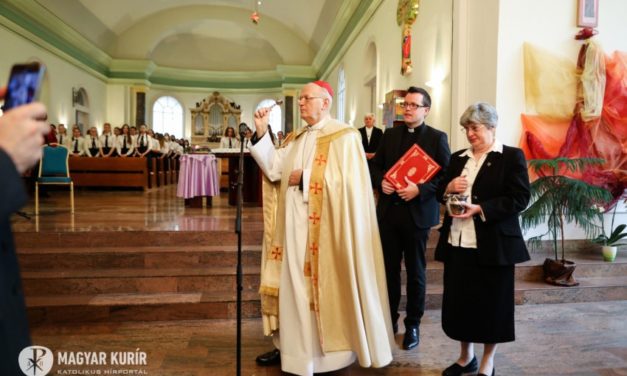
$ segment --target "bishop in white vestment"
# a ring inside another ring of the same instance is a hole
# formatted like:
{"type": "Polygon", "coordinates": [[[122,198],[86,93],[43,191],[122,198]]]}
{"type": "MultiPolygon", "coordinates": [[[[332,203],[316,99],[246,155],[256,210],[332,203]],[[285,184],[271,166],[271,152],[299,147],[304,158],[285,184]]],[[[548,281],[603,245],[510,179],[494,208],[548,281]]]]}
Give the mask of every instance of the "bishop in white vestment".
{"type": "Polygon", "coordinates": [[[332,101],[332,89],[327,82],[317,81],[304,86],[299,101],[301,116],[309,124],[281,148],[276,150],[267,131],[269,108],[260,109],[255,114],[256,133],[250,151],[267,178],[264,189],[264,219],[271,219],[271,225],[265,227],[260,293],[265,334],[274,334],[275,345],[280,349],[282,371],[300,375],[333,371],[350,365],[357,359],[362,367],[383,367],[391,361],[393,340],[382,252],[369,173],[359,133],[353,128],[330,118],[329,111],[332,101]]]}

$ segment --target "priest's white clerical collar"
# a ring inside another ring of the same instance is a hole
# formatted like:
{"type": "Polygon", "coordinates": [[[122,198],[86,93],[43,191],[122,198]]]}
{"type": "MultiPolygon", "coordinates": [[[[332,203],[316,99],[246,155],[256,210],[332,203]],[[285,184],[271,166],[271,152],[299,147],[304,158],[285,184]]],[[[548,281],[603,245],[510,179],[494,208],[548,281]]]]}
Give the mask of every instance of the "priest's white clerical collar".
{"type": "Polygon", "coordinates": [[[417,126],[412,128],[406,125],[407,126],[407,130],[409,133],[413,133],[423,125],[425,123],[421,123],[421,124],[417,126]]]}
{"type": "Polygon", "coordinates": [[[306,129],[308,131],[316,131],[322,129],[326,123],[327,123],[330,118],[331,117],[327,116],[323,118],[317,123],[312,125],[307,126],[306,129]]]}

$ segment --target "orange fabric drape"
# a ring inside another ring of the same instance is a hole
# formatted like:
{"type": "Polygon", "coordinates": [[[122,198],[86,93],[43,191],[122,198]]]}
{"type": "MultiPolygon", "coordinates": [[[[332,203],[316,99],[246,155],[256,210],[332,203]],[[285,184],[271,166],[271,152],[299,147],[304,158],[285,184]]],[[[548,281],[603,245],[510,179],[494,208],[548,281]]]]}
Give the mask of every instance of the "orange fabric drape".
{"type": "Polygon", "coordinates": [[[621,193],[627,186],[627,53],[617,51],[610,56],[604,56],[598,46],[588,41],[582,47],[577,66],[578,83],[575,92],[569,83],[572,63],[562,62],[543,51],[525,46],[525,88],[533,88],[533,93],[526,93],[527,108],[537,111],[536,115],[521,114],[521,120],[523,129],[520,144],[528,159],[545,159],[559,157],[599,157],[606,161],[602,167],[588,169],[584,174],[577,177],[593,184],[605,187],[616,195],[621,193]],[[575,98],[575,104],[569,116],[564,116],[563,110],[555,111],[555,107],[538,105],[543,104],[568,103],[569,98],[575,98]],[[566,80],[566,84],[560,92],[555,82],[566,80]],[[550,66],[542,75],[533,73],[544,66],[550,66]],[[565,64],[555,68],[554,64],[565,64]]]}

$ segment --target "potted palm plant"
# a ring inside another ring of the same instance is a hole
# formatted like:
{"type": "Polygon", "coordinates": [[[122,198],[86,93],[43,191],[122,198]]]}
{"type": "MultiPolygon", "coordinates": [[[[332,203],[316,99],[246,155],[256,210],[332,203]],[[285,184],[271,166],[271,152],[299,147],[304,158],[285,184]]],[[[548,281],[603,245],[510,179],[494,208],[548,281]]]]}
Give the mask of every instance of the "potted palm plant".
{"type": "Polygon", "coordinates": [[[579,226],[588,234],[593,234],[597,227],[595,221],[599,212],[592,205],[596,202],[607,202],[611,196],[607,190],[587,183],[581,180],[566,176],[562,173],[569,172],[573,174],[584,172],[587,167],[600,165],[605,161],[597,158],[571,158],[561,157],[553,159],[535,159],[527,161],[530,167],[539,177],[531,183],[531,203],[527,209],[521,213],[521,225],[524,230],[528,230],[542,224],[547,224],[547,232],[528,239],[533,249],[544,236],[550,236],[554,259],[547,258],[543,266],[545,282],[562,286],[573,286],[578,284],[572,276],[576,266],[574,262],[565,259],[564,240],[564,227],[566,223],[573,223],[579,226]],[[558,257],[558,247],[561,251],[561,257],[558,257]],[[559,248],[557,243],[561,238],[561,243],[559,248]]]}
{"type": "Polygon", "coordinates": [[[604,261],[613,262],[615,259],[617,251],[617,247],[627,244],[627,243],[621,241],[627,237],[627,224],[619,224],[616,228],[614,227],[616,211],[619,203],[622,199],[626,205],[627,203],[627,190],[625,190],[620,197],[605,207],[601,205],[593,207],[599,211],[599,216],[601,233],[591,241],[602,246],[602,252],[604,261]],[[609,235],[605,232],[604,214],[611,210],[612,212],[609,235]]]}

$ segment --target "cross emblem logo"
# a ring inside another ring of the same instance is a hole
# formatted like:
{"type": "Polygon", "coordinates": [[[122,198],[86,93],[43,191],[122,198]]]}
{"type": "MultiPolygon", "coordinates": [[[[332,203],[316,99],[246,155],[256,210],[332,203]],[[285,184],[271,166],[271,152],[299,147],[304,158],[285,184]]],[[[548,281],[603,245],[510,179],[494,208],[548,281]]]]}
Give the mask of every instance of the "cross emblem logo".
{"type": "Polygon", "coordinates": [[[320,219],[320,216],[317,215],[315,211],[313,214],[309,216],[309,218],[315,226],[317,224],[320,219]]]}
{"type": "Polygon", "coordinates": [[[282,254],[281,249],[277,246],[278,247],[273,247],[271,254],[271,258],[275,260],[280,260],[282,256],[282,254]]]}
{"type": "Polygon", "coordinates": [[[327,161],[321,153],[315,160],[318,164],[318,166],[320,166],[325,163],[327,162],[327,161]]]}
{"type": "Polygon", "coordinates": [[[310,191],[315,195],[317,195],[322,189],[321,185],[317,182],[313,184],[310,184],[310,191]]]}
{"type": "Polygon", "coordinates": [[[312,254],[313,255],[317,255],[319,249],[317,243],[313,243],[310,247],[311,248],[309,248],[312,254]]]}

